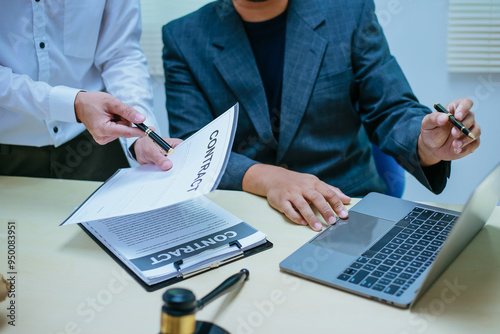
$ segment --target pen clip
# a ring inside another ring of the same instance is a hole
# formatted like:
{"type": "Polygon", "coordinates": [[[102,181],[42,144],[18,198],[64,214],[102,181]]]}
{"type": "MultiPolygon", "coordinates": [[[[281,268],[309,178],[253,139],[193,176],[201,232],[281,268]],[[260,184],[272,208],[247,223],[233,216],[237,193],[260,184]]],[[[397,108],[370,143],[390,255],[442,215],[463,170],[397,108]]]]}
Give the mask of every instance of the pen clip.
{"type": "Polygon", "coordinates": [[[186,278],[222,265],[227,262],[235,260],[244,256],[244,253],[239,242],[235,241],[217,248],[208,250],[196,255],[184,259],[174,263],[174,265],[178,272],[178,277],[186,278]]]}

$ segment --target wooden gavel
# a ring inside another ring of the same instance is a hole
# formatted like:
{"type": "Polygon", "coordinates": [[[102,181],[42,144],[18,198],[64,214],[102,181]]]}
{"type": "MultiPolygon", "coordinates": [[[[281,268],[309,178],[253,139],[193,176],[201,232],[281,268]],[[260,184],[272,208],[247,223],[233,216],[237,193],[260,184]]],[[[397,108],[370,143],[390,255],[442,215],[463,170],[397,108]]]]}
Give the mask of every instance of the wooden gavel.
{"type": "Polygon", "coordinates": [[[193,292],[187,289],[179,288],[172,288],[167,290],[163,295],[164,304],[162,307],[160,334],[182,334],[205,333],[229,333],[214,324],[196,321],[195,316],[196,312],[201,309],[209,303],[224,294],[230,291],[248,279],[249,273],[248,269],[243,269],[239,272],[231,276],[203,298],[197,301],[193,292]]]}

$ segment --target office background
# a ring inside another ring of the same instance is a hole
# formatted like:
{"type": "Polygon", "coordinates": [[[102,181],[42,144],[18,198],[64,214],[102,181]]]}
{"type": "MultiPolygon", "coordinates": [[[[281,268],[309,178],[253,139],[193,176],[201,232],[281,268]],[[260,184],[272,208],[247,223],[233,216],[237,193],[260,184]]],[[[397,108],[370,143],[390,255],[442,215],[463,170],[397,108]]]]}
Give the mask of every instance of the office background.
{"type": "MultiPolygon", "coordinates": [[[[405,191],[402,198],[412,200],[430,202],[465,203],[475,187],[500,160],[500,131],[498,130],[500,102],[500,73],[489,70],[485,72],[453,73],[448,70],[447,61],[447,43],[450,0],[375,0],[376,11],[389,43],[392,52],[401,66],[416,95],[422,104],[431,107],[437,102],[444,104],[461,97],[470,97],[473,101],[476,118],[482,129],[481,144],[478,150],[473,154],[452,163],[452,173],[446,189],[439,195],[434,195],[418,183],[411,175],[407,174],[405,191]]],[[[163,71],[161,63],[161,26],[171,20],[182,16],[212,1],[206,0],[142,0],[143,22],[143,36],[141,42],[148,57],[148,63],[152,74],[155,99],[155,112],[163,135],[168,135],[168,121],[166,115],[163,71]]],[[[480,0],[485,2],[499,0],[480,0]]]]}

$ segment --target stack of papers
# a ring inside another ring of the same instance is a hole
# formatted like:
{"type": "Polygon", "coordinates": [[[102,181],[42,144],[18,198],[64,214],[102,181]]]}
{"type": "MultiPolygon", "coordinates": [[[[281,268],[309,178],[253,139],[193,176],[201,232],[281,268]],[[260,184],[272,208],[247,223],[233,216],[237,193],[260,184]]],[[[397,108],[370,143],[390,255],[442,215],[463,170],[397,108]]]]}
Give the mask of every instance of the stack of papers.
{"type": "Polygon", "coordinates": [[[60,225],[78,224],[109,253],[135,275],[136,279],[148,287],[175,278],[184,278],[243,256],[249,250],[267,243],[266,235],[241,220],[203,196],[217,188],[227,164],[236,129],[238,109],[237,104],[176,147],[174,153],[168,157],[174,162],[171,171],[162,171],[153,165],[145,165],[135,168],[121,169],[110,178],[60,225]]]}

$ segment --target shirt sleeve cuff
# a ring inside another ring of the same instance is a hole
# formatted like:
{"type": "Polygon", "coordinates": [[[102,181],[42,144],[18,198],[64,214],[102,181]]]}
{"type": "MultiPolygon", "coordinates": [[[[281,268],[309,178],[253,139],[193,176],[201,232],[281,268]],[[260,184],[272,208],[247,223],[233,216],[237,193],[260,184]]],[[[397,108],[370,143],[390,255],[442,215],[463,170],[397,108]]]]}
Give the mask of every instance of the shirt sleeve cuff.
{"type": "Polygon", "coordinates": [[[77,94],[82,90],[63,86],[56,86],[51,89],[49,100],[50,116],[51,120],[55,120],[70,123],[77,123],[77,120],[75,112],[74,104],[77,94]]]}
{"type": "Polygon", "coordinates": [[[445,189],[446,185],[451,173],[451,161],[442,161],[438,163],[438,164],[426,167],[422,167],[423,172],[427,179],[429,185],[429,189],[435,194],[439,194],[445,189]]]}
{"type": "MultiPolygon", "coordinates": [[[[131,105],[135,110],[145,115],[146,115],[146,119],[145,124],[149,127],[154,127],[155,131],[158,135],[162,136],[161,131],[158,124],[156,119],[153,113],[148,111],[140,106],[136,105],[131,105]]],[[[136,161],[136,157],[132,153],[132,149],[133,145],[140,137],[133,137],[131,138],[122,138],[122,144],[128,159],[131,160],[136,161]]]]}

